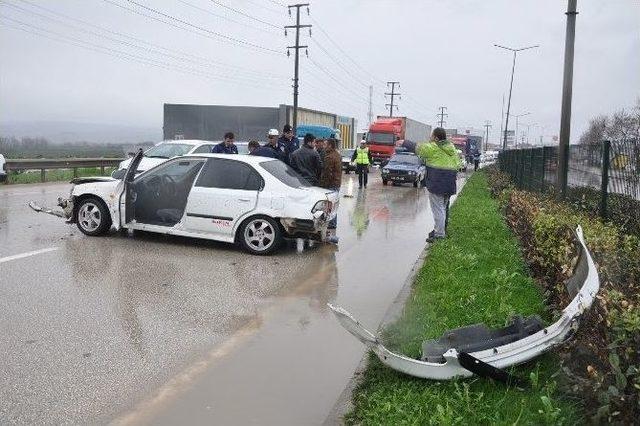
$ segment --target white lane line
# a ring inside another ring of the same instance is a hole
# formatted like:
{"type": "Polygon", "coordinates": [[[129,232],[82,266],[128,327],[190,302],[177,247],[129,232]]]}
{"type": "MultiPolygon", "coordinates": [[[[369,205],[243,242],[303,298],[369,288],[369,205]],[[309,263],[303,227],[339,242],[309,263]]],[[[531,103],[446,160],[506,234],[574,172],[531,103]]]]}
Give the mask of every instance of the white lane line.
{"type": "Polygon", "coordinates": [[[14,255],[1,258],[0,259],[0,263],[8,262],[10,261],[28,257],[53,251],[58,250],[58,247],[49,247],[51,248],[47,248],[33,251],[14,255]]]}

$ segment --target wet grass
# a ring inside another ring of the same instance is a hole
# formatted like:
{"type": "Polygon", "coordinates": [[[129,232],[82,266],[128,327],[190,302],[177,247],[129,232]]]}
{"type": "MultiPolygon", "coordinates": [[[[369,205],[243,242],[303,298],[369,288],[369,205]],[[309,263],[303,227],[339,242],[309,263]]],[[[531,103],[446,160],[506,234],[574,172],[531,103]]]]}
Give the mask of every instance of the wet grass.
{"type": "MultiPolygon", "coordinates": [[[[29,172],[22,172],[18,173],[14,172],[10,172],[8,178],[8,184],[18,184],[41,183],[41,175],[40,170],[34,170],[29,172]]],[[[69,169],[54,169],[45,171],[45,182],[64,181],[70,181],[73,177],[73,170],[69,169]]],[[[77,175],[80,177],[105,176],[110,176],[112,172],[116,168],[110,167],[105,167],[104,175],[101,173],[100,168],[79,168],[77,175]]]]}
{"type": "MultiPolygon", "coordinates": [[[[449,227],[449,238],[434,244],[419,274],[401,317],[384,331],[383,338],[388,348],[419,359],[423,339],[440,337],[445,330],[481,322],[493,327],[504,326],[513,314],[529,315],[537,312],[547,321],[551,318],[545,311],[542,294],[528,274],[516,240],[505,224],[496,202],[490,196],[484,174],[479,171],[470,178],[452,209],[449,227]]],[[[566,398],[557,390],[558,368],[551,353],[525,365],[512,369],[512,373],[530,379],[531,387],[523,391],[485,379],[476,378],[439,382],[413,378],[383,366],[374,355],[370,354],[368,366],[353,396],[354,408],[345,419],[348,424],[574,424],[581,422],[579,404],[566,398]]]]}

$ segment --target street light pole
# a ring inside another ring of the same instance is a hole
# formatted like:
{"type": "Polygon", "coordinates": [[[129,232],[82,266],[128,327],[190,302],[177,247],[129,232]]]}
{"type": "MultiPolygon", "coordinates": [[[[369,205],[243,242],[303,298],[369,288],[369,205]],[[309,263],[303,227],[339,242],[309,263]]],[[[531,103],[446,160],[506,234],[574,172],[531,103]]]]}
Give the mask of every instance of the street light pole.
{"type": "MultiPolygon", "coordinates": [[[[500,48],[508,50],[513,52],[512,72],[511,73],[510,86],[508,99],[506,120],[505,123],[503,145],[503,150],[506,150],[507,145],[507,141],[508,125],[510,108],[512,95],[512,91],[516,59],[517,52],[525,50],[539,47],[539,45],[535,45],[517,49],[515,49],[496,44],[493,46],[500,48]]],[[[517,131],[515,137],[517,145],[517,131]]]]}
{"type": "Polygon", "coordinates": [[[577,0],[568,0],[565,48],[563,84],[561,115],[559,147],[558,156],[558,168],[557,181],[559,189],[559,197],[564,198],[566,194],[568,178],[568,170],[569,152],[572,94],[572,87],[576,20],[577,10],[577,0]]]}
{"type": "MultiPolygon", "coordinates": [[[[526,113],[515,115],[516,114],[511,115],[516,118],[516,122],[515,137],[515,146],[517,149],[518,140],[519,118],[525,116],[532,114],[530,112],[526,112],[526,113]]],[[[507,114],[507,121],[509,117],[509,114],[507,114]]],[[[507,147],[503,148],[506,149],[506,148],[507,147]]]]}

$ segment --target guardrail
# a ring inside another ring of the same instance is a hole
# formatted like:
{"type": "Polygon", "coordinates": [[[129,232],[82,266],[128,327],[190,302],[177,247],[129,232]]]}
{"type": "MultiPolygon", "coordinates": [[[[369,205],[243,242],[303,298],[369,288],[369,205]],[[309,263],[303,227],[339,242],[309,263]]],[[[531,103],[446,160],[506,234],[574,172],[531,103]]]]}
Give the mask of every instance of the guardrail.
{"type": "MultiPolygon", "coordinates": [[[[74,178],[78,176],[78,168],[100,168],[102,175],[105,171],[105,167],[117,167],[123,159],[117,158],[76,158],[72,159],[7,159],[5,165],[5,170],[8,175],[10,171],[25,170],[41,170],[41,182],[45,182],[46,178],[46,170],[59,169],[72,169],[74,178]]],[[[9,179],[4,182],[8,183],[9,179]]]]}

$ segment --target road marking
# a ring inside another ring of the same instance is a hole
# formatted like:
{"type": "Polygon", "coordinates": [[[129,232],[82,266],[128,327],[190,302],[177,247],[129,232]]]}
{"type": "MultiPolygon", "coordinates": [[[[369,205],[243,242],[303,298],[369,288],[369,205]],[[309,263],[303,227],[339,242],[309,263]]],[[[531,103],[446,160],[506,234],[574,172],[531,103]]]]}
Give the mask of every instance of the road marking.
{"type": "Polygon", "coordinates": [[[54,251],[59,249],[57,248],[59,247],[49,247],[51,248],[47,248],[33,251],[14,255],[1,258],[0,259],[0,263],[8,262],[14,260],[20,259],[36,255],[54,251]]]}

